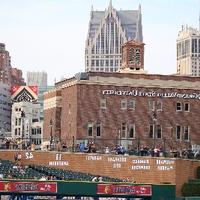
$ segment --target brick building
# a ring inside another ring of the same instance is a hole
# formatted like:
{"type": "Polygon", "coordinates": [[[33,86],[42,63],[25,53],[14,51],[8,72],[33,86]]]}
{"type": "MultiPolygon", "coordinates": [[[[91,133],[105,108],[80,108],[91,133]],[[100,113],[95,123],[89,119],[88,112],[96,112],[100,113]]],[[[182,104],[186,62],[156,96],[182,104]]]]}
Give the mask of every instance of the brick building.
{"type": "Polygon", "coordinates": [[[199,119],[200,115],[199,111],[200,103],[200,78],[185,76],[147,74],[144,70],[144,44],[134,41],[130,41],[122,46],[122,67],[118,73],[93,72],[81,73],[69,79],[56,83],[55,89],[45,94],[44,109],[44,137],[47,139],[52,137],[56,140],[60,140],[69,146],[73,146],[81,142],[94,141],[98,148],[108,146],[113,147],[118,144],[121,144],[127,148],[138,148],[142,145],[146,145],[152,148],[158,146],[164,148],[175,148],[181,149],[188,148],[192,145],[200,145],[200,137],[199,132],[200,126],[199,119]]]}
{"type": "Polygon", "coordinates": [[[200,115],[199,111],[200,103],[200,78],[196,77],[189,77],[170,75],[136,74],[126,73],[103,73],[90,72],[79,74],[70,79],[64,80],[56,84],[56,89],[45,94],[45,108],[44,113],[45,117],[44,126],[44,137],[48,139],[50,132],[50,119],[54,121],[52,133],[53,137],[57,137],[69,145],[73,145],[73,142],[78,143],[87,140],[95,140],[95,143],[101,146],[112,146],[120,143],[128,147],[135,147],[138,145],[146,145],[150,146],[159,145],[165,147],[187,148],[192,144],[200,144],[200,137],[199,133],[200,127],[199,119],[200,115]]]}
{"type": "Polygon", "coordinates": [[[2,83],[12,85],[16,84],[21,85],[25,85],[24,79],[23,79],[22,75],[22,71],[16,68],[13,68],[11,65],[11,58],[8,51],[6,50],[5,45],[4,43],[0,43],[0,82],[4,82],[2,83]]]}

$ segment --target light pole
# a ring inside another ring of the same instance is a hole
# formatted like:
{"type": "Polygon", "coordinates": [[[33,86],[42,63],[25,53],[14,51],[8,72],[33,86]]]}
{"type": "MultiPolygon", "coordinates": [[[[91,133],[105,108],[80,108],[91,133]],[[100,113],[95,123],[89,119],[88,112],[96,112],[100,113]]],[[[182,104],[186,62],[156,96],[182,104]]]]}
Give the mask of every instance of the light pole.
{"type": "Polygon", "coordinates": [[[52,133],[53,122],[51,118],[49,123],[50,129],[50,151],[52,148],[52,138],[53,140],[52,136],[53,138],[52,133]]]}

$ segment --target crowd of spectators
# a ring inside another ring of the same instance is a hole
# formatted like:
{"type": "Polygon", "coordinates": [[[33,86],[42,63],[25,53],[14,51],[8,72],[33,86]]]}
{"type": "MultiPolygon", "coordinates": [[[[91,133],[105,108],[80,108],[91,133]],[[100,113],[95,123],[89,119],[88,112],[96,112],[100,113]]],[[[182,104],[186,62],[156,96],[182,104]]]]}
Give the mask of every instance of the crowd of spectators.
{"type": "MultiPolygon", "coordinates": [[[[99,148],[99,145],[98,148],[94,141],[89,141],[88,143],[82,142],[81,142],[75,146],[69,148],[65,145],[62,145],[61,142],[57,142],[54,146],[54,148],[47,148],[47,150],[64,151],[80,152],[87,153],[103,153],[107,154],[126,155],[136,155],[140,156],[165,157],[183,158],[188,159],[200,159],[200,149],[180,149],[170,148],[172,149],[166,151],[163,147],[157,146],[153,148],[147,147],[149,146],[144,146],[142,145],[136,148],[128,149],[127,149],[122,145],[117,145],[112,148],[108,147],[109,146],[99,148]]],[[[6,149],[20,149],[31,150],[35,150],[34,144],[30,144],[29,142],[24,143],[23,144],[21,139],[13,139],[5,138],[2,143],[1,148],[6,149]]]]}

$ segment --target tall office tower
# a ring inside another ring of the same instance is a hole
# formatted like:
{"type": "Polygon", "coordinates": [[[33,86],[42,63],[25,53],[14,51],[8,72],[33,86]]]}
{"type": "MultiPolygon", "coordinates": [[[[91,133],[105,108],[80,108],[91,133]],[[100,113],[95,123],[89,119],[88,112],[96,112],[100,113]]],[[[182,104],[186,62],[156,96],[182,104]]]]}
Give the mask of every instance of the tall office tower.
{"type": "Polygon", "coordinates": [[[6,51],[5,45],[4,43],[0,43],[0,82],[7,84],[15,85],[13,84],[21,85],[25,85],[24,80],[22,76],[22,71],[16,68],[13,68],[11,65],[11,58],[8,51],[6,51]]]}
{"type": "Polygon", "coordinates": [[[0,139],[4,137],[6,134],[6,132],[10,131],[11,125],[11,100],[10,85],[6,83],[4,83],[0,81],[0,139]]]}
{"type": "Polygon", "coordinates": [[[11,94],[10,92],[11,86],[15,84],[20,85],[25,85],[24,80],[22,76],[22,71],[16,68],[12,68],[11,63],[11,58],[8,51],[6,50],[5,45],[4,43],[0,43],[0,132],[3,138],[5,135],[5,133],[9,131],[11,126],[11,94]]]}
{"type": "Polygon", "coordinates": [[[46,87],[47,85],[47,73],[45,72],[27,72],[27,85],[29,86],[33,85],[37,85],[39,87],[46,87]]]}
{"type": "Polygon", "coordinates": [[[94,11],[93,8],[91,9],[89,25],[88,32],[85,49],[85,71],[99,71],[114,72],[120,69],[121,63],[121,45],[126,42],[130,40],[135,40],[139,42],[143,42],[142,27],[142,21],[141,8],[140,4],[138,10],[118,10],[114,9],[112,5],[112,1],[110,0],[109,8],[104,11],[94,11]]]}
{"type": "Polygon", "coordinates": [[[38,86],[38,103],[39,103],[41,107],[40,114],[40,119],[43,120],[43,106],[44,100],[43,96],[45,92],[49,91],[49,90],[54,88],[54,86],[48,86],[47,83],[47,73],[45,72],[27,72],[27,86],[38,86]]]}
{"type": "Polygon", "coordinates": [[[186,26],[182,26],[182,30],[178,33],[178,37],[176,42],[177,46],[177,74],[184,75],[196,76],[200,76],[200,34],[199,30],[195,29],[191,27],[186,26]]]}
{"type": "Polygon", "coordinates": [[[11,63],[11,59],[9,55],[9,53],[7,50],[6,52],[5,45],[6,44],[0,43],[0,81],[2,81],[4,83],[10,83],[10,75],[11,63]]]}

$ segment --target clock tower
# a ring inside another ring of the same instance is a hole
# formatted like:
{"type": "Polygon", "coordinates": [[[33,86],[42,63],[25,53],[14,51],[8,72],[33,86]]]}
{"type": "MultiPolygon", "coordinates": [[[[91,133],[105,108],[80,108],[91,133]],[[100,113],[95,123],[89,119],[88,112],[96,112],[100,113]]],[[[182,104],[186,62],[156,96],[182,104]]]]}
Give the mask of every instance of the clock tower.
{"type": "Polygon", "coordinates": [[[144,43],[138,42],[134,40],[131,40],[122,45],[122,63],[121,70],[127,70],[129,69],[131,71],[143,71],[144,69],[144,43]]]}

